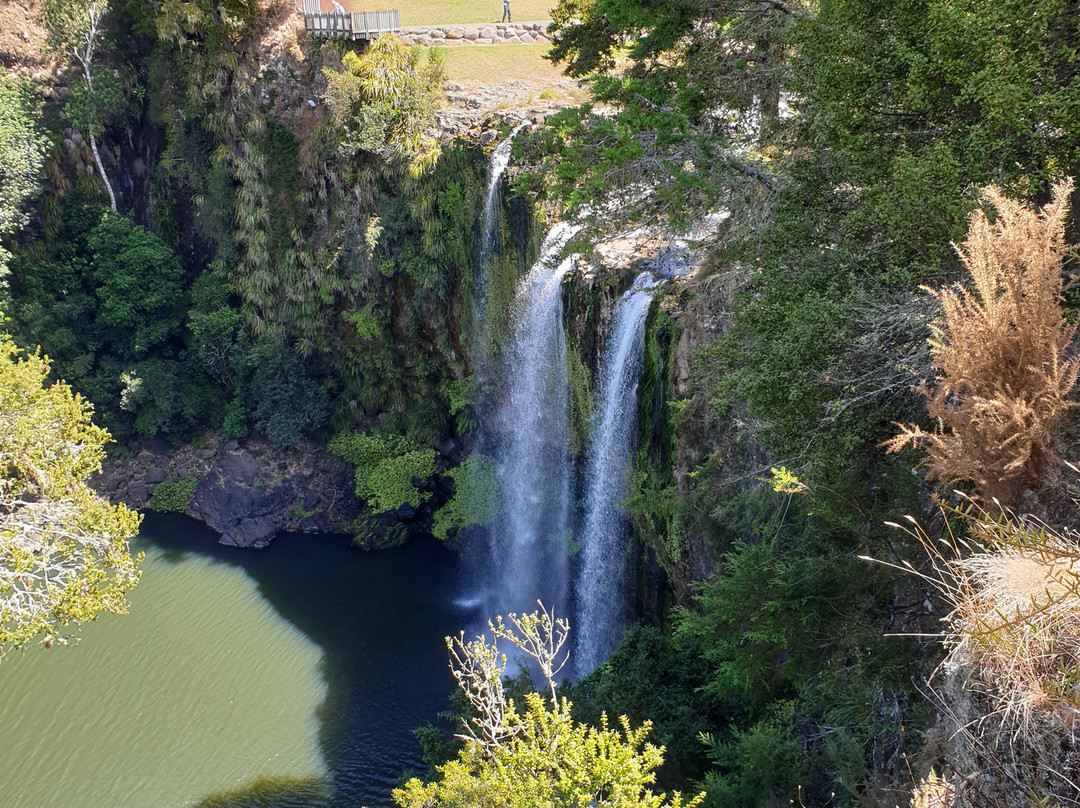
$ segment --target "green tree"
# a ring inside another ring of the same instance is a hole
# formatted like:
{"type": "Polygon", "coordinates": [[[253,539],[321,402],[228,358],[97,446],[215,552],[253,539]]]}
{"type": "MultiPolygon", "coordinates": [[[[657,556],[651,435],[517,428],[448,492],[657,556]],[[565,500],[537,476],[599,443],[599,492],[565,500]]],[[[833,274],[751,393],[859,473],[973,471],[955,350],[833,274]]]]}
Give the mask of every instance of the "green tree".
{"type": "Polygon", "coordinates": [[[96,404],[96,418],[122,443],[136,433],[148,437],[161,432],[180,439],[195,425],[205,427],[208,413],[219,412],[223,405],[205,406],[211,381],[193,356],[189,362],[179,340],[184,313],[184,272],[175,254],[160,238],[126,217],[85,201],[72,192],[60,208],[64,224],[48,255],[28,250],[17,253],[12,262],[10,314],[13,334],[19,344],[39,346],[50,357],[54,373],[96,404]]]}
{"type": "Polygon", "coordinates": [[[309,375],[302,359],[279,333],[268,332],[250,341],[243,335],[231,354],[236,381],[236,395],[232,407],[234,415],[239,411],[257,429],[263,432],[277,449],[297,443],[305,433],[316,430],[324,424],[328,416],[328,393],[326,387],[309,375]]]}
{"type": "Polygon", "coordinates": [[[93,255],[91,277],[98,304],[96,320],[103,335],[114,335],[113,342],[125,346],[124,353],[134,358],[141,358],[179,331],[182,313],[179,307],[183,272],[175,253],[155,235],[133,222],[131,218],[107,211],[87,239],[87,246],[93,255]]]}
{"type": "Polygon", "coordinates": [[[393,35],[382,35],[360,57],[350,51],[344,55],[340,72],[326,69],[327,87],[324,97],[332,116],[342,133],[341,147],[347,152],[366,151],[383,155],[389,161],[406,165],[411,176],[418,176],[433,168],[440,154],[439,143],[425,132],[434,122],[434,114],[440,102],[443,73],[441,58],[436,50],[428,51],[427,61],[422,64],[419,50],[409,48],[393,35]]]}
{"type": "Polygon", "coordinates": [[[436,768],[441,778],[427,785],[415,778],[393,792],[394,801],[403,808],[473,807],[478,808],[580,808],[600,804],[614,808],[690,808],[701,804],[704,794],[684,803],[680,795],[654,794],[650,788],[664,751],[646,741],[651,723],[634,730],[626,717],[620,719],[621,732],[610,729],[603,715],[598,728],[573,722],[570,702],[557,696],[555,678],[567,659],[562,649],[569,630],[568,624],[543,610],[525,615],[509,615],[507,625],[501,617],[491,624],[492,643],[483,635],[466,643],[463,634],[447,639],[453,674],[477,716],[466,723],[461,738],[465,743],[457,759],[436,768]],[[549,696],[527,693],[523,712],[505,694],[503,681],[508,657],[498,649],[500,638],[538,665],[549,696]]]}
{"type": "Polygon", "coordinates": [[[93,619],[101,612],[121,613],[127,610],[126,594],[137,584],[139,558],[132,558],[127,542],[138,530],[140,516],[124,506],[113,506],[99,499],[85,483],[88,476],[99,470],[108,433],[90,422],[91,407],[63,383],[46,386],[49,369],[48,360],[37,355],[23,355],[8,337],[0,337],[0,650],[21,645],[44,632],[48,645],[59,628],[93,619]]]}
{"type": "Polygon", "coordinates": [[[610,201],[596,225],[609,228],[629,219],[653,219],[682,226],[721,203],[738,219],[758,227],[777,180],[762,150],[773,138],[794,23],[808,13],[809,2],[754,0],[748,2],[688,0],[660,3],[649,0],[561,0],[552,12],[554,27],[551,60],[565,63],[567,74],[590,77],[594,99],[605,104],[605,112],[596,111],[591,104],[555,115],[544,130],[538,161],[544,166],[546,182],[535,187],[542,194],[547,188],[572,204],[597,211],[596,198],[610,201]]]}
{"type": "Polygon", "coordinates": [[[97,144],[97,136],[101,134],[106,116],[123,103],[123,92],[113,73],[94,64],[101,46],[100,36],[103,20],[109,9],[108,0],[43,0],[41,8],[41,20],[47,32],[49,46],[55,51],[75,60],[81,70],[83,83],[80,89],[73,89],[68,109],[69,120],[78,129],[87,132],[94,159],[110,200],[112,210],[117,211],[116,197],[105,170],[97,144]]]}

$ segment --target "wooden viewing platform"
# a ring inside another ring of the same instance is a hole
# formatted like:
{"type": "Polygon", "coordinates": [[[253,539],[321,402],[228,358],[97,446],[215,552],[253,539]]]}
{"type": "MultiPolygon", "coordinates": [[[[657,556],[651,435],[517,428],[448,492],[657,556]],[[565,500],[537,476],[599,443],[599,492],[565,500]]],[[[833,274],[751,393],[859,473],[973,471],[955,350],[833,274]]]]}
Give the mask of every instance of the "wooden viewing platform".
{"type": "Polygon", "coordinates": [[[382,33],[398,33],[400,29],[399,10],[385,10],[365,12],[345,12],[335,11],[325,12],[321,10],[320,0],[303,0],[302,13],[306,30],[310,35],[335,39],[366,40],[376,39],[382,33]]]}

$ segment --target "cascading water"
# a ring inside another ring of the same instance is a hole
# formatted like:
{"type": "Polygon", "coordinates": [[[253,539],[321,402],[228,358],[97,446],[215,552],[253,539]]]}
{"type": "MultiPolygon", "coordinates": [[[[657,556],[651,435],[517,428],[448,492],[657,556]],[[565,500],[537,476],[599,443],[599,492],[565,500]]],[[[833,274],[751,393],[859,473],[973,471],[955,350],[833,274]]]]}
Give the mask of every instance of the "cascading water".
{"type": "Polygon", "coordinates": [[[643,359],[645,324],[652,297],[653,276],[644,272],[622,297],[617,307],[612,332],[602,360],[600,397],[594,417],[594,434],[587,453],[585,487],[585,508],[579,540],[582,544],[582,557],[577,586],[573,662],[577,675],[588,674],[617,647],[631,602],[627,548],[629,519],[619,505],[628,496],[636,438],[636,395],[643,359]]]}
{"type": "Polygon", "coordinates": [[[560,283],[573,265],[573,257],[558,261],[561,251],[578,228],[560,222],[546,236],[539,260],[519,283],[511,311],[513,333],[503,352],[504,390],[491,418],[492,442],[502,497],[500,513],[493,530],[487,580],[487,616],[533,610],[537,599],[565,615],[568,569],[566,548],[571,514],[570,400],[560,283]]]}
{"type": "MultiPolygon", "coordinates": [[[[480,245],[476,259],[474,297],[475,314],[471,338],[476,400],[473,405],[481,426],[476,434],[477,448],[481,453],[494,454],[491,444],[494,440],[491,428],[493,406],[489,399],[489,368],[488,299],[489,276],[496,253],[497,211],[501,181],[510,163],[512,140],[529,121],[523,121],[492,151],[488,166],[488,181],[481,221],[480,245]]],[[[481,547],[467,543],[464,549],[466,589],[457,602],[459,606],[475,609],[484,608],[477,629],[496,613],[487,613],[494,600],[487,593],[493,591],[491,582],[494,577],[491,542],[495,539],[491,538],[481,547]]],[[[489,484],[481,470],[471,470],[468,493],[470,510],[483,511],[486,507],[484,487],[489,484]]]]}
{"type": "Polygon", "coordinates": [[[519,131],[527,125],[529,121],[522,121],[511,132],[494,150],[489,160],[488,183],[481,223],[481,243],[477,261],[475,302],[477,315],[476,346],[482,353],[486,348],[487,337],[486,330],[486,319],[488,268],[494,256],[496,244],[496,209],[502,177],[510,164],[512,141],[519,131]]]}

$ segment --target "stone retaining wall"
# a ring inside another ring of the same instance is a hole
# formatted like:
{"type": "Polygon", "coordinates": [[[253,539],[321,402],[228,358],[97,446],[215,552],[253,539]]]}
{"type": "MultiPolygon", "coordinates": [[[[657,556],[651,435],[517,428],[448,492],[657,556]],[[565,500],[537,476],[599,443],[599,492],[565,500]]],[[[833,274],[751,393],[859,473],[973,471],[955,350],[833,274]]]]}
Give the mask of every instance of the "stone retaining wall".
{"type": "Polygon", "coordinates": [[[548,21],[536,21],[532,22],[470,24],[402,27],[398,35],[403,42],[410,45],[450,47],[469,45],[515,44],[541,44],[550,43],[550,38],[547,34],[548,21]]]}

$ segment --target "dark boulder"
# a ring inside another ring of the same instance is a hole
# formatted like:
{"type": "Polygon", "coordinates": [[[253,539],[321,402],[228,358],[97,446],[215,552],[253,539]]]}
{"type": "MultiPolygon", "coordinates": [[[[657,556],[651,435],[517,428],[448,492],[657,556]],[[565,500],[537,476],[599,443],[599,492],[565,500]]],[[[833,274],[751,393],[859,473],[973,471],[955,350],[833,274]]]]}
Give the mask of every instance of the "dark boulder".
{"type": "Polygon", "coordinates": [[[156,466],[152,466],[146,470],[144,478],[147,485],[156,485],[165,481],[168,475],[166,469],[156,466]]]}
{"type": "MultiPolygon", "coordinates": [[[[189,513],[204,522],[212,529],[223,535],[228,534],[242,521],[262,517],[273,517],[288,506],[291,500],[288,488],[283,485],[254,485],[257,478],[257,465],[252,461],[251,466],[245,465],[240,469],[243,476],[237,477],[226,475],[224,462],[205,476],[199,483],[194,492],[189,513]]],[[[225,457],[241,457],[233,454],[225,457]]]]}
{"type": "Polygon", "coordinates": [[[277,532],[276,522],[274,517],[270,515],[265,515],[254,518],[243,519],[236,525],[221,536],[220,543],[226,545],[247,548],[261,548],[266,547],[277,532]]]}

